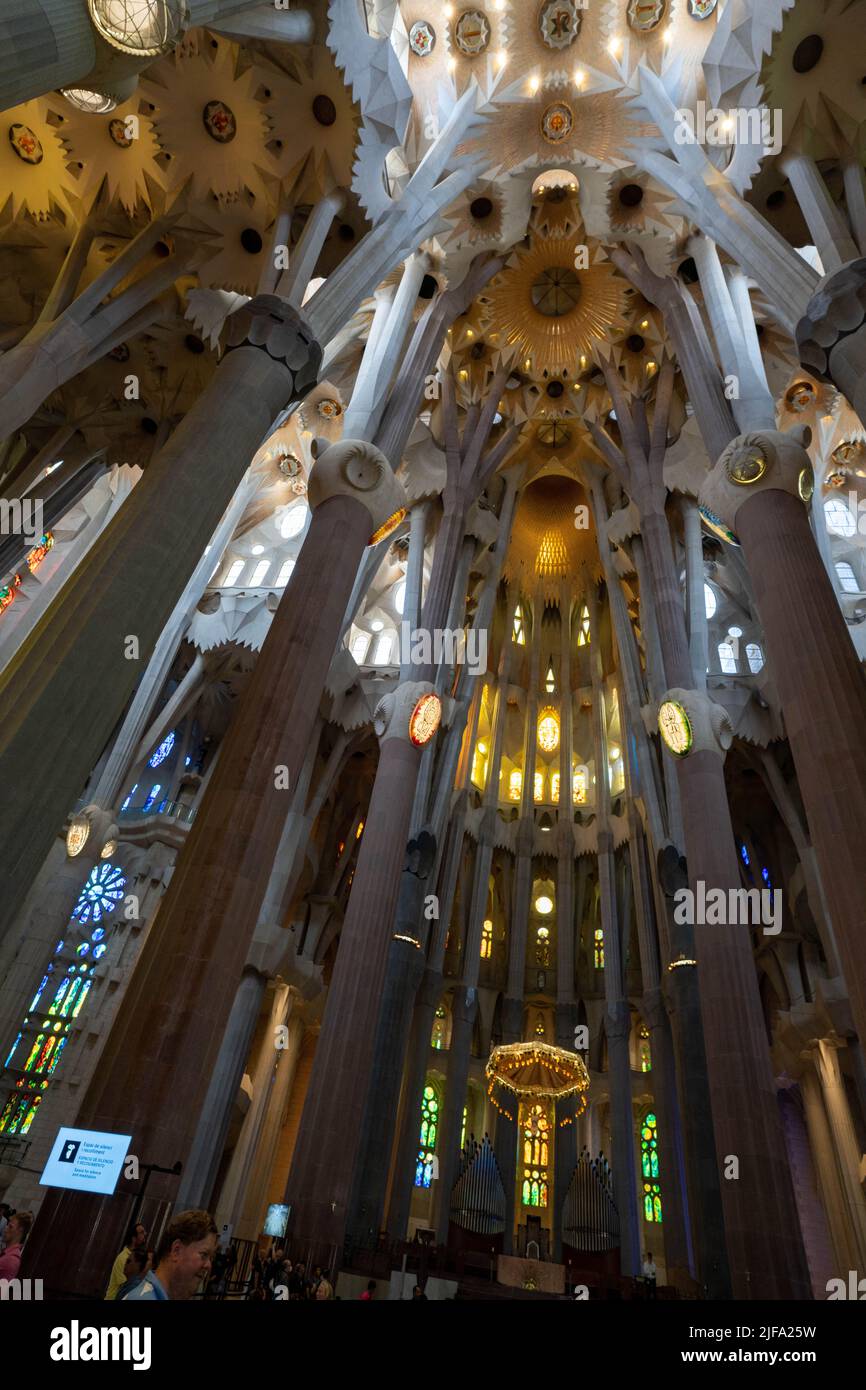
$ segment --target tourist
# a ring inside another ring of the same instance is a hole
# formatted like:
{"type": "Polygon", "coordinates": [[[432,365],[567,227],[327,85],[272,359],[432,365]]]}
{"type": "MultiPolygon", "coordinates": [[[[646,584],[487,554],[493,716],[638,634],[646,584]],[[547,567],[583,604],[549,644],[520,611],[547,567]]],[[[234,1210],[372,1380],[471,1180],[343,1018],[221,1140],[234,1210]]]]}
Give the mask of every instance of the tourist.
{"type": "Polygon", "coordinates": [[[122,1300],[135,1288],[141,1283],[150,1266],[150,1259],[147,1250],[142,1246],[131,1249],[128,1254],[123,1268],[124,1282],[118,1290],[115,1296],[116,1301],[122,1300]]]}
{"type": "Polygon", "coordinates": [[[147,1231],[144,1225],[139,1222],[134,1224],[130,1230],[126,1243],[114,1261],[105,1295],[105,1300],[116,1300],[120,1289],[127,1277],[124,1272],[128,1256],[135,1250],[146,1250],[147,1231]]]}
{"type": "Polygon", "coordinates": [[[650,1298],[656,1298],[657,1277],[658,1271],[651,1252],[647,1250],[642,1269],[647,1295],[650,1298]]]}
{"type": "Polygon", "coordinates": [[[327,1277],[323,1275],[320,1279],[316,1288],[314,1297],[318,1301],[323,1301],[332,1300],[334,1296],[334,1290],[327,1277]]]}
{"type": "Polygon", "coordinates": [[[3,1253],[0,1257],[0,1279],[12,1280],[17,1278],[21,1262],[23,1247],[29,1233],[33,1220],[33,1215],[29,1212],[17,1212],[8,1219],[6,1231],[6,1243],[3,1253]]]}
{"type": "Polygon", "coordinates": [[[376,1287],[376,1283],[374,1280],[370,1280],[365,1291],[360,1296],[360,1301],[370,1301],[374,1298],[376,1287]]]}
{"type": "Polygon", "coordinates": [[[124,1301],[184,1301],[194,1297],[202,1280],[209,1274],[216,1248],[218,1231],[212,1217],[203,1210],[184,1211],[172,1219],[160,1242],[157,1252],[155,1268],[138,1285],[125,1295],[124,1301]]]}

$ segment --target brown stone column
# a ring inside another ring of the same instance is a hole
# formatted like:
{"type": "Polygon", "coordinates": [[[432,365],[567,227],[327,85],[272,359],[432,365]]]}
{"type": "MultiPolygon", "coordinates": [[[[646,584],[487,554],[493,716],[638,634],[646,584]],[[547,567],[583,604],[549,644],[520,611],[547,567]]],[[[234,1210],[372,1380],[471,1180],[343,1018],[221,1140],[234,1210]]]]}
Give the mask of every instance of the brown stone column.
{"type": "MultiPolygon", "coordinates": [[[[701,1010],[730,1269],[735,1299],[808,1298],[809,1286],[758,989],[749,926],[694,925],[701,1010]],[[739,1159],[739,1177],[726,1177],[730,1156],[739,1159]]],[[[691,887],[702,881],[708,889],[739,889],[740,876],[725,783],[722,752],[707,745],[676,761],[691,887]]],[[[679,592],[669,529],[663,512],[646,509],[641,527],[653,592],[645,598],[654,604],[667,681],[673,686],[691,687],[691,666],[683,606],[679,592]]]]}
{"type": "Polygon", "coordinates": [[[798,497],[772,489],[747,500],[736,513],[736,525],[752,581],[774,679],[779,694],[811,836],[817,857],[857,1032],[866,1038],[866,861],[862,840],[866,817],[866,682],[830,581],[813,538],[806,510],[798,497]]]}
{"type": "Polygon", "coordinates": [[[332,1267],[340,1259],[369,1078],[385,972],[421,752],[408,738],[410,716],[420,696],[431,689],[426,685],[409,683],[384,699],[394,703],[376,716],[382,746],[360,854],[342,932],[285,1198],[292,1208],[290,1230],[295,1254],[332,1267]]]}
{"type": "MultiPolygon", "coordinates": [[[[133,1134],[131,1149],[142,1162],[168,1166],[186,1159],[267,887],[285,820],[287,800],[300,776],[334,648],[360,558],[382,511],[390,513],[399,490],[387,462],[372,446],[345,441],[322,453],[310,485],[313,518],[296,567],[221,750],[221,754],[165,898],[150,933],[104,1054],[107,1062],[90,1087],[78,1118],[81,1127],[133,1134]],[[353,470],[354,488],[339,479],[344,470],[353,470]],[[380,485],[371,485],[367,472],[379,471],[380,485]]],[[[90,1290],[101,1275],[126,1214],[108,1198],[96,1212],[88,1199],[70,1193],[50,1200],[34,1231],[34,1265],[53,1286],[90,1290]],[[100,1231],[88,1266],[67,1236],[70,1221],[81,1226],[98,1214],[100,1231]]],[[[152,1179],[148,1194],[174,1196],[175,1180],[152,1179]]]]}
{"type": "Polygon", "coordinates": [[[139,484],[0,676],[0,861],[3,865],[4,889],[0,906],[0,933],[7,929],[126,706],[152,649],[261,442],[279,411],[302,397],[315,383],[321,354],[302,319],[277,298],[265,297],[252,301],[227,321],[228,351],[211,383],[149,467],[139,484]]]}

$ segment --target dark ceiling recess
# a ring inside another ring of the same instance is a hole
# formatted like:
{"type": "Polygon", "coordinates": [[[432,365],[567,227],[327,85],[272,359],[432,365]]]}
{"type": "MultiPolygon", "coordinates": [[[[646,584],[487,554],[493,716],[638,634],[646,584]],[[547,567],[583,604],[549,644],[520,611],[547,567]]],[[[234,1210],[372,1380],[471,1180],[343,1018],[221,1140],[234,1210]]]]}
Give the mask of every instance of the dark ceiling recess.
{"type": "Polygon", "coordinates": [[[345,242],[350,242],[354,240],[356,235],[354,228],[346,223],[339,225],[338,233],[339,239],[345,242]]]}
{"type": "Polygon", "coordinates": [[[195,355],[201,355],[205,350],[205,346],[201,338],[193,334],[187,334],[185,340],[185,345],[188,351],[195,355]]]}
{"type": "Polygon", "coordinates": [[[620,188],[619,193],[619,201],[622,206],[629,208],[633,208],[639,206],[643,200],[644,196],[644,190],[639,184],[633,183],[629,183],[620,188]]]}
{"type": "Polygon", "coordinates": [[[699,277],[697,267],[694,258],[690,257],[681,263],[678,269],[678,273],[685,283],[690,284],[698,283],[699,277]]]}
{"type": "Polygon", "coordinates": [[[419,298],[428,300],[433,298],[437,288],[437,282],[435,278],[429,274],[425,274],[419,290],[419,298]]]}
{"type": "Polygon", "coordinates": [[[485,196],[474,198],[470,205],[470,213],[474,220],[481,221],[486,220],[493,213],[493,204],[491,199],[485,196]]]}
{"type": "Polygon", "coordinates": [[[141,427],[143,431],[151,435],[156,435],[158,428],[157,422],[150,417],[144,417],[141,422],[141,427]]]}
{"type": "Polygon", "coordinates": [[[261,252],[263,245],[262,238],[258,231],[252,228],[247,228],[242,231],[240,238],[241,244],[244,250],[250,254],[257,254],[261,252]]]}
{"type": "Polygon", "coordinates": [[[551,380],[547,386],[547,395],[551,398],[556,399],[561,397],[564,393],[564,386],[562,382],[558,380],[551,380]]]}
{"type": "Polygon", "coordinates": [[[313,99],[312,110],[314,117],[319,124],[326,127],[334,124],[337,117],[336,107],[332,99],[326,95],[320,94],[313,99]]]}
{"type": "Polygon", "coordinates": [[[784,206],[787,200],[785,189],[778,189],[771,193],[766,200],[766,206],[768,210],[776,210],[784,206]]]}
{"type": "Polygon", "coordinates": [[[165,241],[161,240],[154,245],[154,254],[159,258],[163,259],[168,257],[171,253],[171,249],[165,241]]]}
{"type": "Polygon", "coordinates": [[[803,39],[797,47],[794,53],[792,63],[795,73],[805,74],[813,70],[819,62],[824,52],[824,41],[820,35],[814,34],[803,39]]]}
{"type": "Polygon", "coordinates": [[[471,359],[476,361],[482,359],[486,351],[486,345],[482,340],[473,344],[469,354],[471,359]]]}
{"type": "Polygon", "coordinates": [[[640,334],[631,334],[626,341],[626,345],[630,351],[637,353],[642,352],[645,346],[645,340],[640,334]]]}

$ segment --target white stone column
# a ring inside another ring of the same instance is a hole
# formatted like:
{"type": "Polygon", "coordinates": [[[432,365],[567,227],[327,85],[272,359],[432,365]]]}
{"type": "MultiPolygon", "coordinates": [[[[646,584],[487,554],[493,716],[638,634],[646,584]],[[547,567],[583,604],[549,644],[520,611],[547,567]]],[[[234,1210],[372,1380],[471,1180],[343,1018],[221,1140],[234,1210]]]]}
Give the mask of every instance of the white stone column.
{"type": "Polygon", "coordinates": [[[301,309],[304,297],[334,218],[342,209],[345,203],[345,195],[342,190],[337,189],[323,196],[310,212],[297,245],[290,258],[289,268],[283,272],[278,282],[276,293],[285,299],[297,310],[301,309]]]}
{"type": "Polygon", "coordinates": [[[847,263],[857,259],[859,252],[841,210],[831,198],[825,181],[813,157],[801,151],[793,150],[782,154],[776,161],[777,169],[788,178],[826,272],[831,274],[847,263]]]}

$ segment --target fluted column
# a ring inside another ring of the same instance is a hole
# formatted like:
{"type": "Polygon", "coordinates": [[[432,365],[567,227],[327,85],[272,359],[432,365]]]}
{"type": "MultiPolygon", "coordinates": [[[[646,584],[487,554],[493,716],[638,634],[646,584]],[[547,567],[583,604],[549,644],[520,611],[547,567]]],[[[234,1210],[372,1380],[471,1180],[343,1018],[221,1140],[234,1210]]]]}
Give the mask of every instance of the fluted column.
{"type": "MultiPolygon", "coordinates": [[[[202,1101],[199,1078],[213,1067],[221,1040],[220,1024],[228,1015],[247,956],[285,820],[286,802],[301,773],[352,578],[371,529],[393,510],[396,484],[387,463],[368,446],[345,441],[320,454],[309,491],[314,515],[296,566],[226,738],[191,831],[104,1052],[109,1061],[95,1077],[81,1108],[84,1126],[133,1134],[133,1152],[167,1165],[189,1156],[202,1101]],[[348,479],[368,483],[366,492],[348,479]],[[199,1065],[190,1069],[188,1057],[195,1056],[199,1065]]],[[[46,1234],[42,1260],[52,1274],[66,1265],[70,1252],[46,1234]]],[[[100,1228],[111,1243],[116,1209],[107,1198],[100,1228]]],[[[66,1193],[64,1218],[92,1199],[66,1193]]]]}
{"type": "Polygon", "coordinates": [[[866,725],[866,681],[813,536],[801,495],[812,473],[802,430],[785,435],[769,430],[732,441],[706,482],[700,496],[738,535],[750,573],[812,838],[859,1037],[866,1037],[866,958],[861,947],[866,929],[866,860],[862,854],[861,829],[866,822],[866,748],[861,731],[866,725]],[[832,767],[833,796],[828,795],[828,769],[832,767]]]}
{"type": "Polygon", "coordinates": [[[267,982],[260,972],[248,967],[244,971],[231,1008],[214,1070],[211,1074],[194,1142],[179,1185],[176,1203],[179,1210],[207,1207],[212,1193],[233,1109],[267,982]]]}
{"type": "Polygon", "coordinates": [[[837,1045],[832,1041],[822,1040],[817,1043],[815,1061],[832,1133],[846,1203],[851,1234],[858,1251],[858,1268],[866,1267],[866,1198],[861,1181],[860,1169],[862,1156],[853,1125],[848,1098],[839,1065],[837,1045]]]}

